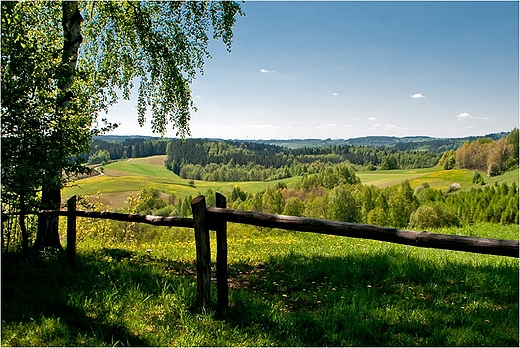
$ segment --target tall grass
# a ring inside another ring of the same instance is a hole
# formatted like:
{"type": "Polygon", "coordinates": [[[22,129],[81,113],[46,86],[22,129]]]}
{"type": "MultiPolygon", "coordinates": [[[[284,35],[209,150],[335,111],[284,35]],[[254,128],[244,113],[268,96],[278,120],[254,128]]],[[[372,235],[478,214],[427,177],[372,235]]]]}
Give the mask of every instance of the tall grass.
{"type": "MultiPolygon", "coordinates": [[[[85,233],[78,243],[78,265],[76,269],[67,268],[61,253],[34,255],[34,260],[24,260],[17,254],[2,255],[2,345],[61,346],[94,346],[117,345],[146,346],[393,346],[411,345],[430,346],[519,346],[518,298],[519,259],[443,250],[425,249],[368,240],[266,229],[230,224],[228,232],[229,246],[230,308],[222,314],[210,308],[203,313],[193,310],[196,286],[193,230],[161,228],[156,234],[141,229],[151,237],[147,240],[136,238],[128,241],[85,233]]],[[[480,224],[469,229],[449,229],[441,232],[509,239],[518,239],[518,226],[480,224]]],[[[216,302],[216,288],[213,284],[211,301],[216,302]]]]}

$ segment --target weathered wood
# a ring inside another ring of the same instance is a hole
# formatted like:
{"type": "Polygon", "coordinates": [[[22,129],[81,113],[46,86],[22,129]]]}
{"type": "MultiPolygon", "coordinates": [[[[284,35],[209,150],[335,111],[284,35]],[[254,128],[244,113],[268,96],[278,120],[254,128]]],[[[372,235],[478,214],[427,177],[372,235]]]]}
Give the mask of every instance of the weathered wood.
{"type": "Polygon", "coordinates": [[[195,235],[196,251],[197,286],[196,303],[197,308],[201,309],[209,307],[210,302],[211,270],[211,262],[210,247],[209,230],[206,223],[206,204],[204,196],[199,196],[192,200],[191,204],[193,216],[193,222],[195,235]]]}
{"type": "MultiPolygon", "coordinates": [[[[180,227],[193,228],[193,218],[171,217],[155,216],[151,215],[135,214],[130,214],[107,212],[81,211],[79,209],[75,214],[79,217],[94,218],[107,219],[119,221],[144,223],[157,226],[165,226],[180,227]]],[[[68,211],[52,211],[44,210],[39,213],[54,214],[61,216],[68,216],[68,211]]]]}
{"type": "MultiPolygon", "coordinates": [[[[219,224],[213,221],[224,220],[230,222],[299,231],[320,233],[359,238],[372,239],[421,247],[445,249],[503,256],[519,257],[519,240],[505,240],[437,234],[422,232],[418,232],[368,225],[321,220],[244,211],[221,208],[206,208],[210,217],[207,222],[209,229],[216,230],[219,224]]],[[[106,212],[92,212],[76,211],[77,216],[139,222],[162,226],[172,226],[193,228],[193,219],[187,218],[149,216],[136,214],[132,215],[106,212]]],[[[44,211],[40,212],[67,216],[67,211],[44,211]]]]}
{"type": "Polygon", "coordinates": [[[219,208],[207,208],[208,217],[210,221],[221,219],[232,222],[274,228],[334,235],[377,240],[420,247],[445,249],[503,256],[519,257],[519,240],[505,240],[460,236],[422,232],[418,232],[368,225],[305,218],[261,213],[219,208]]]}
{"type": "Polygon", "coordinates": [[[74,194],[67,202],[67,262],[71,267],[76,265],[76,206],[77,199],[74,194]]]}
{"type": "MultiPolygon", "coordinates": [[[[213,223],[215,223],[216,231],[216,262],[217,284],[217,305],[219,309],[227,308],[229,306],[228,297],[227,253],[227,222],[223,219],[219,219],[213,223]]],[[[216,193],[216,206],[220,208],[226,208],[226,197],[219,193],[216,193]]]]}

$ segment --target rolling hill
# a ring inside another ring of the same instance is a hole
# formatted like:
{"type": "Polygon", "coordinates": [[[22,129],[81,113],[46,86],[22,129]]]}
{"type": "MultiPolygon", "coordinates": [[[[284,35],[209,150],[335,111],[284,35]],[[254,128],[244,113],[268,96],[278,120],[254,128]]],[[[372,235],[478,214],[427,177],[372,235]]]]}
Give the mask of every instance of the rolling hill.
{"type": "MultiPolygon", "coordinates": [[[[244,191],[252,193],[262,191],[268,186],[273,186],[282,181],[289,187],[294,187],[298,181],[298,177],[266,182],[210,182],[194,180],[192,186],[189,180],[181,178],[164,167],[165,154],[143,158],[118,161],[104,166],[103,174],[78,180],[68,187],[63,189],[62,197],[65,201],[73,195],[93,195],[100,196],[101,201],[115,209],[122,207],[130,194],[145,188],[153,188],[162,192],[164,197],[171,196],[181,198],[203,194],[209,189],[227,194],[232,191],[235,186],[239,186],[244,191]]],[[[463,190],[481,185],[472,184],[473,172],[468,170],[443,170],[439,167],[408,170],[396,170],[361,172],[356,173],[363,184],[384,187],[397,185],[407,179],[414,188],[427,181],[432,188],[445,189],[452,183],[457,182],[461,184],[463,190]]],[[[517,169],[496,177],[485,179],[488,185],[497,182],[518,183],[519,170],[517,169]]]]}

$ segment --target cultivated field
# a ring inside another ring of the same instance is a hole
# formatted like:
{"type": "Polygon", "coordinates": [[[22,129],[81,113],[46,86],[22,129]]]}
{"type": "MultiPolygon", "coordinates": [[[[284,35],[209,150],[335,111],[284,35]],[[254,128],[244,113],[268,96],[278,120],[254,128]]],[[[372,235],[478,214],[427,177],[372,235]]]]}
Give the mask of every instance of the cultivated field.
{"type": "MultiPolygon", "coordinates": [[[[115,209],[120,208],[130,194],[144,188],[154,188],[167,195],[174,195],[179,198],[203,194],[209,189],[221,192],[225,194],[231,191],[235,186],[239,186],[244,191],[253,193],[263,190],[268,186],[273,186],[280,182],[284,182],[289,187],[293,187],[300,178],[290,178],[277,181],[265,182],[207,182],[195,180],[193,186],[189,185],[190,180],[183,179],[165,168],[164,163],[166,156],[153,156],[151,157],[119,161],[104,166],[104,174],[76,181],[73,186],[64,189],[62,194],[64,201],[73,195],[96,195],[101,194],[101,201],[115,209]]],[[[425,182],[429,183],[431,188],[442,189],[447,189],[449,185],[455,182],[460,183],[462,190],[481,186],[472,183],[473,171],[456,169],[447,171],[439,167],[420,169],[361,172],[355,173],[361,180],[363,184],[381,187],[395,186],[407,179],[414,188],[425,182]]],[[[518,183],[518,169],[493,178],[486,178],[486,184],[492,184],[496,182],[518,183]]]]}

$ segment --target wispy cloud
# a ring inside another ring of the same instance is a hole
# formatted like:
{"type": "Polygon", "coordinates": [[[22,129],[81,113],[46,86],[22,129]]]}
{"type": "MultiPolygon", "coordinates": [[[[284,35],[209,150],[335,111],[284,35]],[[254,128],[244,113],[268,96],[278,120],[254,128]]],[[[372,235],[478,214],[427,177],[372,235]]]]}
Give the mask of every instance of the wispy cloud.
{"type": "Polygon", "coordinates": [[[468,119],[486,120],[488,120],[488,118],[486,117],[480,117],[474,116],[469,113],[465,112],[461,113],[457,116],[457,117],[459,121],[462,121],[468,119]]]}
{"type": "Polygon", "coordinates": [[[340,94],[336,92],[335,92],[331,94],[334,96],[338,96],[340,94]]]}
{"type": "Polygon", "coordinates": [[[275,70],[270,70],[266,69],[262,68],[264,69],[260,69],[260,72],[263,73],[274,73],[277,71],[275,70]]]}
{"type": "Polygon", "coordinates": [[[409,96],[413,99],[417,99],[424,98],[426,97],[422,94],[420,93],[416,93],[409,96]]]}

